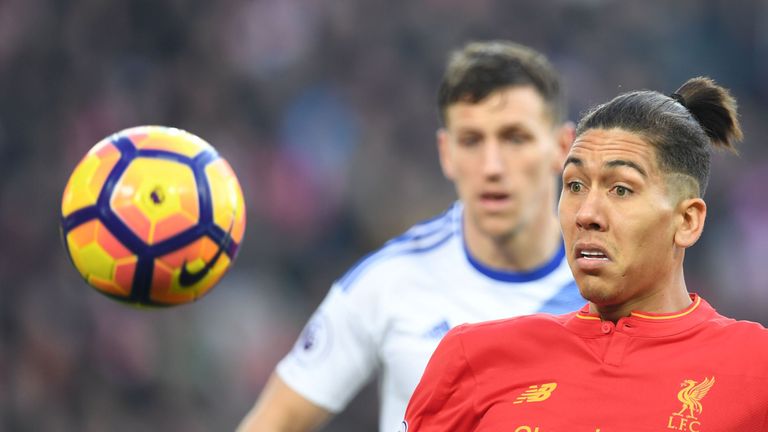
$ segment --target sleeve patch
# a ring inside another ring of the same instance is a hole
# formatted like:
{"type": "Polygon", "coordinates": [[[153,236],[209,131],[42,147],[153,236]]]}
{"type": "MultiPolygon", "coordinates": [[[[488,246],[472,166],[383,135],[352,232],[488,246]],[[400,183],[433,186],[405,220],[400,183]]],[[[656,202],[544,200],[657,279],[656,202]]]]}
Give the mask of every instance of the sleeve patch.
{"type": "Polygon", "coordinates": [[[318,311],[308,322],[302,331],[293,349],[293,353],[296,359],[302,363],[307,364],[315,363],[325,357],[329,352],[332,344],[332,340],[329,321],[322,311],[318,311]]]}

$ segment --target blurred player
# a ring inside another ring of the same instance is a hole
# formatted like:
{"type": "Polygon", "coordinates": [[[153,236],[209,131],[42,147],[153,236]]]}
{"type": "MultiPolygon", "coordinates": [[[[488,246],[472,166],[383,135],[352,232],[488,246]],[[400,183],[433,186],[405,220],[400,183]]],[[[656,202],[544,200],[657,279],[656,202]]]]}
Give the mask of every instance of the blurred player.
{"type": "Polygon", "coordinates": [[[438,342],[448,330],[459,324],[539,312],[564,313],[584,305],[569,271],[555,211],[558,174],[573,136],[573,126],[565,122],[564,103],[559,77],[541,53],[506,41],[471,43],[452,55],[439,90],[438,103],[444,127],[437,132],[438,149],[443,172],[455,185],[460,200],[444,213],[413,228],[356,264],[335,284],[305,328],[293,350],[278,365],[256,405],[240,425],[240,432],[307,431],[319,428],[332,414],[340,412],[370,378],[379,375],[381,405],[380,430],[393,431],[400,424],[409,398],[438,342]]]}
{"type": "Polygon", "coordinates": [[[590,301],[581,311],[559,316],[534,315],[459,327],[443,338],[410,402],[403,427],[410,432],[503,430],[516,431],[722,431],[768,431],[768,331],[758,324],[722,317],[702,298],[688,291],[683,274],[684,253],[702,234],[707,207],[702,198],[709,176],[711,145],[732,149],[735,141],[741,138],[734,100],[725,89],[706,78],[691,79],[670,97],[654,91],[627,92],[588,113],[578,125],[577,136],[564,165],[559,213],[568,259],[581,292],[590,301]]]}

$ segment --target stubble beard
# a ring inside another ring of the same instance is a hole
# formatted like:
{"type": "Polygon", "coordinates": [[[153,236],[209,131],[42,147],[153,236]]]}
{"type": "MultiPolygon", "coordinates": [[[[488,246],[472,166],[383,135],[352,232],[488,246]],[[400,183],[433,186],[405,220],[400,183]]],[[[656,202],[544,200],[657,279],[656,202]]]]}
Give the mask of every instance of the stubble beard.
{"type": "Polygon", "coordinates": [[[594,304],[600,306],[610,306],[618,303],[621,293],[621,288],[606,281],[603,277],[591,275],[583,275],[577,282],[582,297],[594,304]]]}

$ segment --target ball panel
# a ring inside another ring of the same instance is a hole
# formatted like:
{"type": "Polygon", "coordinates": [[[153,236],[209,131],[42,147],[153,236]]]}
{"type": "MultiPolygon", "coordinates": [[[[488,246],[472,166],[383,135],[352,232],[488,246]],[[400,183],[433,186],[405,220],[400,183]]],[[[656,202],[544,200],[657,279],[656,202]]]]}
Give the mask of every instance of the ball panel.
{"type": "Polygon", "coordinates": [[[126,296],[130,293],[135,275],[137,263],[137,257],[132,257],[126,258],[117,261],[114,276],[114,280],[118,287],[125,291],[126,296]]]}
{"type": "Polygon", "coordinates": [[[220,158],[207,165],[205,170],[209,183],[212,197],[214,222],[220,227],[226,231],[231,227],[231,236],[236,243],[240,243],[244,235],[246,216],[243,194],[240,185],[234,172],[231,167],[225,160],[220,158]]]}
{"type": "Polygon", "coordinates": [[[156,261],[153,272],[152,283],[153,287],[153,291],[163,290],[164,291],[168,291],[172,285],[173,269],[166,266],[156,261]]]}
{"type": "Polygon", "coordinates": [[[152,245],[171,237],[194,226],[199,220],[199,204],[197,187],[192,169],[188,166],[171,160],[139,157],[128,166],[116,185],[111,200],[111,207],[120,219],[127,225],[147,244],[152,245]]]}
{"type": "Polygon", "coordinates": [[[116,154],[119,158],[120,153],[119,149],[115,146],[110,138],[105,138],[92,147],[87,154],[93,154],[97,156],[102,159],[112,159],[116,154]]]}
{"type": "Polygon", "coordinates": [[[122,297],[129,297],[130,293],[130,287],[126,288],[110,280],[101,278],[97,276],[92,276],[88,279],[88,283],[92,286],[97,290],[101,292],[115,296],[122,297]]]}
{"type": "Polygon", "coordinates": [[[97,225],[101,223],[96,219],[83,223],[83,224],[69,231],[66,236],[68,248],[71,250],[79,249],[92,242],[95,241],[97,225]]]}
{"type": "Polygon", "coordinates": [[[66,217],[78,210],[95,204],[97,200],[102,187],[112,169],[121,157],[120,151],[107,140],[99,143],[82,159],[73,172],[65,188],[62,201],[62,215],[66,217]]]}
{"type": "Polygon", "coordinates": [[[96,224],[96,242],[112,257],[117,260],[132,257],[135,255],[126,247],[103,225],[100,222],[96,224]]]}
{"type": "Polygon", "coordinates": [[[156,223],[154,232],[152,236],[152,242],[157,243],[170,238],[177,234],[182,230],[195,226],[196,220],[190,215],[180,212],[180,213],[171,215],[165,218],[160,220],[156,223]]]}
{"type": "Polygon", "coordinates": [[[132,205],[128,202],[127,204],[121,201],[113,201],[112,206],[115,213],[131,231],[139,237],[143,241],[148,244],[149,244],[152,234],[153,225],[147,216],[138,208],[132,205]]]}
{"type": "Polygon", "coordinates": [[[117,295],[127,295],[131,289],[137,258],[104,227],[99,220],[92,220],[73,229],[67,235],[67,243],[73,263],[84,279],[97,289],[117,295]]]}
{"type": "Polygon", "coordinates": [[[137,149],[144,150],[161,150],[181,154],[187,157],[192,158],[206,150],[214,150],[209,144],[200,138],[181,129],[153,126],[146,126],[126,130],[132,134],[135,129],[138,133],[132,140],[137,149]]]}
{"type": "Polygon", "coordinates": [[[73,260],[84,278],[89,279],[95,276],[103,279],[107,279],[111,278],[114,268],[114,258],[109,255],[97,242],[91,242],[82,247],[77,249],[73,255],[73,260]]]}

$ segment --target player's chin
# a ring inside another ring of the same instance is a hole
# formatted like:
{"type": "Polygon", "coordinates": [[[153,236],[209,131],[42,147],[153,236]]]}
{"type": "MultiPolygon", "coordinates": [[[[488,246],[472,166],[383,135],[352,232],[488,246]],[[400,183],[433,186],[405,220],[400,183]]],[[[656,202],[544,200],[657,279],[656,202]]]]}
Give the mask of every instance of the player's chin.
{"type": "Polygon", "coordinates": [[[487,236],[495,238],[503,238],[514,234],[519,228],[516,218],[506,215],[494,215],[486,217],[481,217],[481,229],[487,236]]]}
{"type": "Polygon", "coordinates": [[[501,227],[507,226],[516,225],[521,216],[517,207],[515,206],[505,206],[496,208],[483,206],[476,206],[476,214],[483,224],[490,225],[490,224],[497,225],[501,227]]]}
{"type": "Polygon", "coordinates": [[[613,285],[603,278],[590,275],[575,273],[574,275],[581,295],[587,300],[597,305],[606,305],[613,304],[621,294],[614,289],[613,285]]]}

